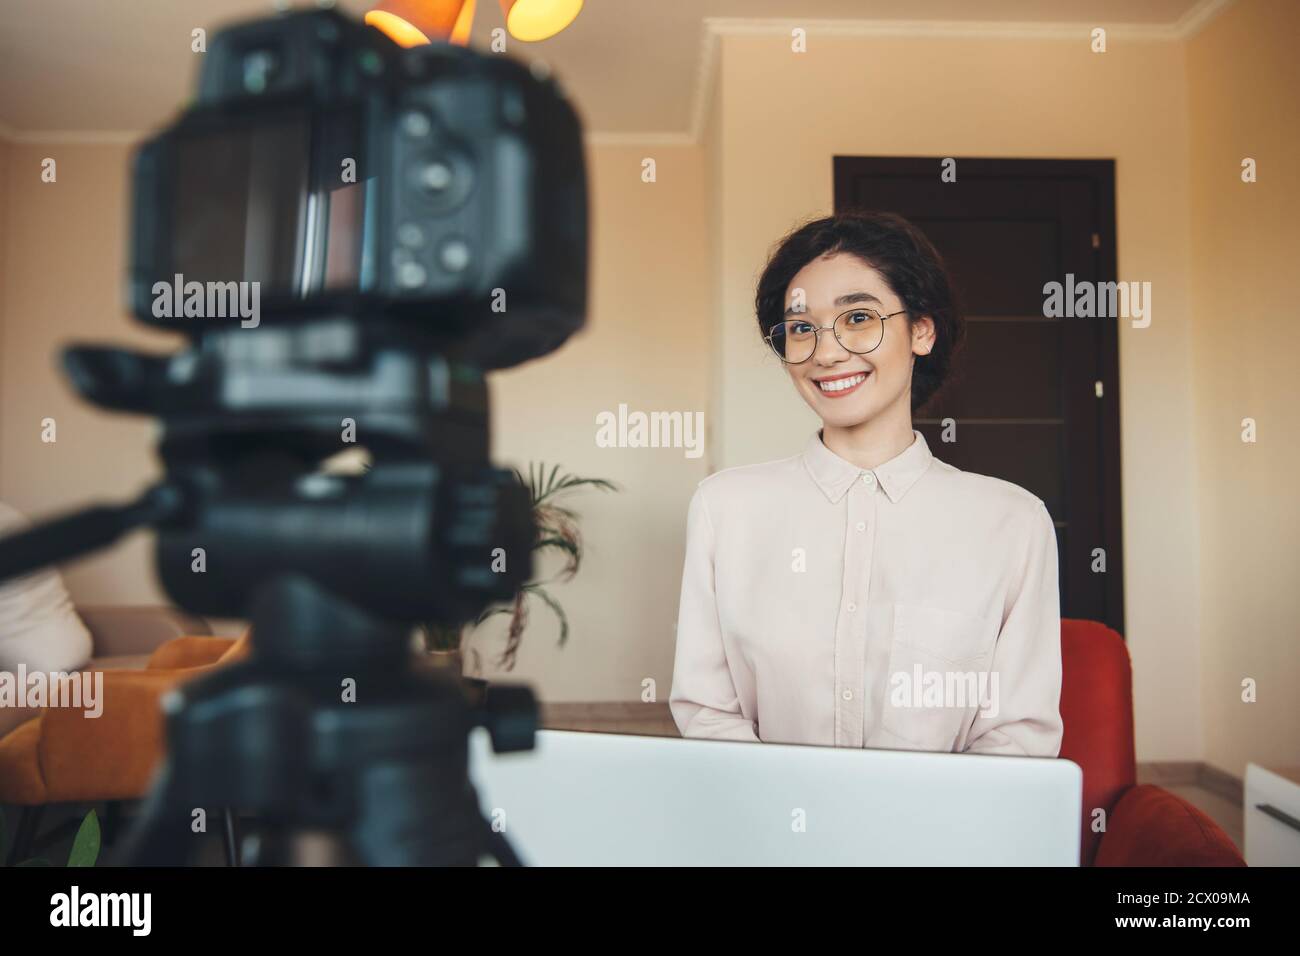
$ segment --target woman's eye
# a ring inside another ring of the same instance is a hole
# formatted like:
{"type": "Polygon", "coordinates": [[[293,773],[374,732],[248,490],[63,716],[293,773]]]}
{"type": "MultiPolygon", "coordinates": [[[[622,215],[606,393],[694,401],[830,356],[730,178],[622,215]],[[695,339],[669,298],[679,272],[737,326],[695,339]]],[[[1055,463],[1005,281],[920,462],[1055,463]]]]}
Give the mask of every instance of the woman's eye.
{"type": "Polygon", "coordinates": [[[811,333],[813,327],[808,323],[792,323],[789,328],[790,334],[793,335],[806,335],[811,333]]]}
{"type": "Polygon", "coordinates": [[[863,312],[853,312],[847,318],[848,324],[861,324],[870,320],[871,316],[867,313],[863,312]]]}

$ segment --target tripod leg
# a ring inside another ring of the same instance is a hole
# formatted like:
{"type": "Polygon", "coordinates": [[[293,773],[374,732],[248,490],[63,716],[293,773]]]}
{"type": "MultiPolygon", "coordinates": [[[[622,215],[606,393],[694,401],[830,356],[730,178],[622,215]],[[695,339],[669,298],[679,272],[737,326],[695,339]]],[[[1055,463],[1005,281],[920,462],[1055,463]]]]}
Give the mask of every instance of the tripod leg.
{"type": "Polygon", "coordinates": [[[136,866],[172,866],[185,865],[188,861],[188,850],[194,835],[191,825],[190,810],[178,804],[171,772],[168,767],[158,779],[133,826],[124,837],[122,846],[110,861],[113,865],[136,866]]]}
{"type": "Polygon", "coordinates": [[[122,802],[115,800],[106,801],[104,819],[102,825],[103,843],[106,847],[116,845],[122,826],[122,802]]]}
{"type": "Polygon", "coordinates": [[[239,837],[237,816],[231,808],[223,808],[223,841],[227,866],[236,867],[241,865],[239,849],[239,837]]]}
{"type": "Polygon", "coordinates": [[[503,833],[493,829],[488,820],[480,815],[479,819],[484,846],[484,851],[495,859],[503,867],[524,867],[523,863],[503,833]]]}

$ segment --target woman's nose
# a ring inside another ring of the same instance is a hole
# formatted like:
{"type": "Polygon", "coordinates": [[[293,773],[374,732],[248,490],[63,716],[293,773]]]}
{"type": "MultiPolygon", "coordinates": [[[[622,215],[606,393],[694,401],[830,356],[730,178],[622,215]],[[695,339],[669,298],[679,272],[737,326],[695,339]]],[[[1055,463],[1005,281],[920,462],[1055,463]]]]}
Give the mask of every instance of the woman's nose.
{"type": "Polygon", "coordinates": [[[829,362],[839,360],[845,355],[851,354],[842,345],[835,336],[832,328],[826,328],[819,333],[814,355],[814,361],[821,362],[829,362]]]}

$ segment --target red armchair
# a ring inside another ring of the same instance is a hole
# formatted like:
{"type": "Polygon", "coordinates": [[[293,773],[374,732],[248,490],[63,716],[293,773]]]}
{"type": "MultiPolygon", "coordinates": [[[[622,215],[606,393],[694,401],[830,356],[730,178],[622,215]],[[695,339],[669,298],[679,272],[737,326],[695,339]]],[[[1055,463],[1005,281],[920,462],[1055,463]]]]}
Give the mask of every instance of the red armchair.
{"type": "Polygon", "coordinates": [[[1078,764],[1083,770],[1083,811],[1081,852],[1083,865],[1110,866],[1245,866],[1243,857],[1223,830],[1203,812],[1161,787],[1136,784],[1130,657],[1121,635],[1100,623],[1085,620],[1062,619],[1062,681],[1061,709],[1064,731],[1060,756],[1078,764]],[[1106,832],[1093,832],[1095,809],[1105,809],[1106,832]]]}

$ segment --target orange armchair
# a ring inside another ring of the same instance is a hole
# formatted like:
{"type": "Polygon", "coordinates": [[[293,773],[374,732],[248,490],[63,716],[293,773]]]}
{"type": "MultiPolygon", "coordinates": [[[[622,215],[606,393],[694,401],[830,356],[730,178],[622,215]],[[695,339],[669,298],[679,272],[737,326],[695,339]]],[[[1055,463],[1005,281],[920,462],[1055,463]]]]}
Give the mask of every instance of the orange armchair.
{"type": "Polygon", "coordinates": [[[48,804],[131,800],[144,797],[166,745],[161,699],[171,688],[248,654],[248,634],[238,639],[205,636],[176,638],[155,649],[144,670],[102,670],[102,714],[91,720],[79,709],[49,708],[0,739],[0,802],[24,807],[10,859],[26,855],[35,843],[41,808],[48,804]]]}
{"type": "Polygon", "coordinates": [[[1231,840],[1213,820],[1191,804],[1158,786],[1137,785],[1133,725],[1131,663],[1126,645],[1118,633],[1098,622],[1062,619],[1062,690],[1060,707],[1065,730],[1059,757],[1071,760],[1083,769],[1082,864],[1102,866],[1245,866],[1245,861],[1231,840]],[[1105,832],[1093,832],[1095,810],[1105,810],[1105,832]]]}

